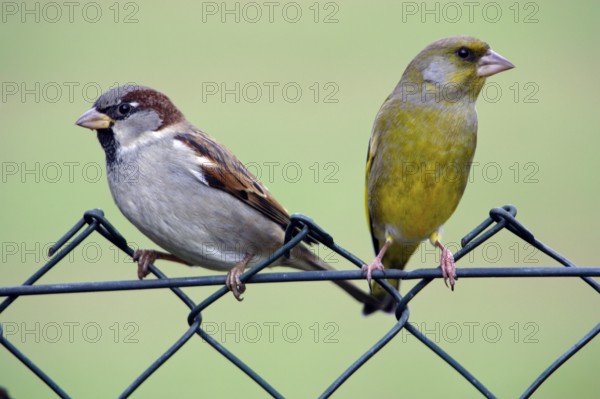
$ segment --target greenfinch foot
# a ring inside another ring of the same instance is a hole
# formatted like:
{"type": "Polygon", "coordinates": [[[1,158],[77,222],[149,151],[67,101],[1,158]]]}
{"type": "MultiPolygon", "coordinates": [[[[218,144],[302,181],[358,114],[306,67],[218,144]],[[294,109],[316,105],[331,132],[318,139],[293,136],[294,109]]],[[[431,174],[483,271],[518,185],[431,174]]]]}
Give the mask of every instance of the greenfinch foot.
{"type": "Polygon", "coordinates": [[[436,241],[435,245],[442,250],[440,264],[445,285],[450,287],[453,292],[454,290],[456,275],[456,269],[453,254],[445,247],[438,241],[436,241]]]}
{"type": "Polygon", "coordinates": [[[384,244],[379,253],[369,265],[362,265],[361,269],[364,275],[366,272],[366,278],[368,283],[369,289],[372,294],[372,290],[373,291],[371,282],[372,280],[372,272],[375,270],[379,270],[384,271],[384,267],[382,263],[382,260],[389,246],[391,245],[392,241],[388,239],[384,244]]]}

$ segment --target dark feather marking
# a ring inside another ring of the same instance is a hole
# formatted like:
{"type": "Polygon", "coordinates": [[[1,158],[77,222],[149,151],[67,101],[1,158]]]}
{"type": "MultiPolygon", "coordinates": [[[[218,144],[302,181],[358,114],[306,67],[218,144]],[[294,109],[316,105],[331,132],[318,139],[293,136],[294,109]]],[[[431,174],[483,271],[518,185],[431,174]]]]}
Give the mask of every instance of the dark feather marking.
{"type": "Polygon", "coordinates": [[[114,137],[113,129],[99,129],[97,132],[97,136],[100,143],[105,152],[106,159],[106,163],[109,168],[113,168],[118,161],[117,156],[117,150],[118,144],[114,137]]]}
{"type": "Polygon", "coordinates": [[[265,195],[263,188],[257,183],[254,181],[253,180],[253,184],[256,189],[264,195],[265,195]]]}
{"type": "Polygon", "coordinates": [[[225,189],[225,186],[223,185],[222,181],[218,179],[214,176],[209,174],[205,174],[204,177],[206,180],[209,186],[220,189],[225,189]]]}
{"type": "MultiPolygon", "coordinates": [[[[368,213],[369,221],[368,219],[369,224],[370,232],[375,252],[376,256],[380,250],[379,240],[374,236],[374,230],[372,218],[369,210],[368,213]]],[[[367,170],[366,173],[370,175],[372,164],[372,159],[370,158],[372,141],[374,140],[372,136],[369,141],[368,149],[367,153],[366,166],[367,170]]],[[[368,181],[365,188],[368,191],[368,181]]],[[[367,206],[368,208],[368,203],[367,206]]]]}

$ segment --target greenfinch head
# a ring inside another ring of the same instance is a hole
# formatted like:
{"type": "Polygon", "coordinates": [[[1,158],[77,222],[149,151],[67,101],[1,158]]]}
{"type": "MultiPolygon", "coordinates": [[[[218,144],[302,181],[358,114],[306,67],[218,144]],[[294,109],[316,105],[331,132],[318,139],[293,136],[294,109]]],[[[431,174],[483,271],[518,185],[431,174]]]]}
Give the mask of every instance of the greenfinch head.
{"type": "Polygon", "coordinates": [[[420,102],[456,102],[465,98],[473,102],[477,99],[487,77],[514,67],[512,63],[492,50],[488,44],[478,39],[467,36],[456,36],[439,40],[429,45],[416,56],[407,67],[394,93],[402,93],[408,98],[420,102]]]}

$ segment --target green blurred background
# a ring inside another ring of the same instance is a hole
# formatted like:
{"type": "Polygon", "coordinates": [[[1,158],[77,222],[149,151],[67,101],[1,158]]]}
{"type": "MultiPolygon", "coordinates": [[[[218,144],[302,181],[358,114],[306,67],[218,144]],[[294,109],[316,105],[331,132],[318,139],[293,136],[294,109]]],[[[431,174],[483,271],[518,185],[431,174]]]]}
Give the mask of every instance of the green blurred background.
{"type": "MultiPolygon", "coordinates": [[[[459,207],[445,228],[444,241],[455,250],[462,236],[483,220],[490,208],[510,203],[518,207],[520,219],[541,239],[581,266],[598,265],[598,121],[599,7],[597,1],[477,2],[470,6],[457,2],[308,2],[241,3],[233,2],[109,2],[39,3],[3,2],[0,29],[2,99],[0,103],[1,133],[0,286],[19,285],[46,261],[46,249],[91,208],[99,207],[134,246],[155,247],[125,220],[113,203],[105,180],[104,156],[93,134],[73,125],[101,91],[129,82],[148,85],[168,94],[191,121],[227,146],[258,175],[290,212],[309,214],[344,246],[366,261],[374,256],[365,220],[363,200],[364,160],[372,123],[381,103],[397,83],[407,63],[427,44],[446,35],[471,34],[489,42],[493,49],[512,61],[518,68],[491,78],[479,102],[479,140],[472,180],[459,207]]],[[[500,397],[517,397],[549,364],[594,326],[599,318],[598,295],[579,279],[462,279],[453,293],[436,280],[411,303],[411,320],[500,397]]],[[[114,398],[186,330],[187,307],[166,290],[22,297],[0,316],[7,336],[73,397],[114,398]]],[[[289,398],[315,397],[392,326],[393,316],[379,314],[364,319],[360,307],[329,282],[250,285],[241,304],[227,295],[203,313],[205,324],[219,340],[289,398]]],[[[478,397],[478,391],[410,335],[402,333],[338,390],[337,397],[393,396],[412,397],[478,397]]],[[[135,393],[134,397],[265,397],[264,391],[205,343],[195,337],[135,393]]],[[[40,284],[135,279],[135,265],[96,234],[41,280],[40,284]]],[[[594,340],[548,380],[535,396],[545,398],[598,397],[600,341],[594,340]]],[[[546,266],[556,264],[504,231],[457,267],[546,266]]],[[[16,398],[53,398],[53,393],[7,351],[0,348],[0,383],[16,398]]],[[[408,268],[434,267],[439,255],[428,243],[411,260],[408,268]]],[[[170,276],[208,275],[212,272],[164,262],[160,266],[170,276]]],[[[321,248],[318,252],[340,269],[354,267],[321,248]]],[[[198,302],[214,291],[214,287],[185,290],[198,302]]],[[[401,288],[403,293],[414,284],[408,281],[401,288]]]]}

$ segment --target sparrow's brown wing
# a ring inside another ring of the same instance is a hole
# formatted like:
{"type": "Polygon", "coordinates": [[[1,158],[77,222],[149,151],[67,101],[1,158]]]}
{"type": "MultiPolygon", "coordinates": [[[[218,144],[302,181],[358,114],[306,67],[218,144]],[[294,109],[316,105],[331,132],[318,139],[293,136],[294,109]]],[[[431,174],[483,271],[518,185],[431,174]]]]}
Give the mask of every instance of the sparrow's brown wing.
{"type": "MultiPolygon", "coordinates": [[[[198,167],[202,183],[214,188],[227,192],[249,206],[255,209],[280,226],[284,231],[290,221],[288,212],[271,194],[265,186],[256,178],[248,170],[232,153],[209,136],[199,130],[193,133],[179,134],[174,137],[195,152],[200,160],[198,167]]],[[[314,243],[313,239],[308,239],[307,242],[314,243]]]]}

